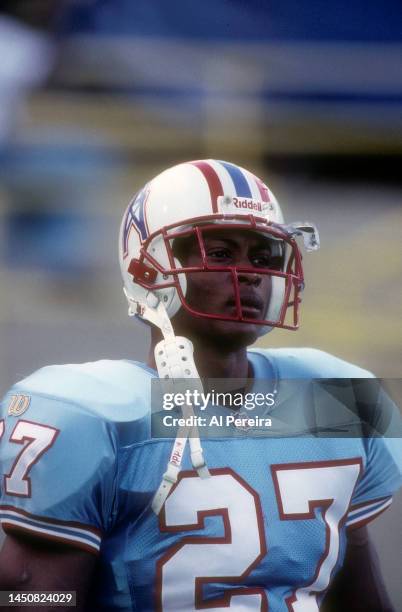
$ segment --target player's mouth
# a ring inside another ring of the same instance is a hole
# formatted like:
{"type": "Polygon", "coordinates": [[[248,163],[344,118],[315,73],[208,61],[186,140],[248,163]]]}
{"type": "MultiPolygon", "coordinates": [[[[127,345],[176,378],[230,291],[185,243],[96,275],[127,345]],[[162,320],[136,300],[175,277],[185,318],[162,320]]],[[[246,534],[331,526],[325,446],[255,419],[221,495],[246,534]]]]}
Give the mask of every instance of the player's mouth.
{"type": "MultiPolygon", "coordinates": [[[[264,303],[262,299],[257,296],[253,295],[246,296],[240,296],[240,300],[241,306],[242,316],[246,318],[253,318],[255,319],[260,318],[264,307],[264,303]]],[[[236,311],[236,303],[233,297],[228,302],[228,306],[232,311],[236,311]]]]}

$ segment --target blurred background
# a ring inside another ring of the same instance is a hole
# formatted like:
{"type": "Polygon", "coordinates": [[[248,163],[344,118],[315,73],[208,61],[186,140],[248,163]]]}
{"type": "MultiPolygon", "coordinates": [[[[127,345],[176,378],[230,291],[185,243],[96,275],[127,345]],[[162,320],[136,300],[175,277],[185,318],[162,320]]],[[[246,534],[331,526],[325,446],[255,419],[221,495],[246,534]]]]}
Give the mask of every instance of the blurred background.
{"type": "MultiPolygon", "coordinates": [[[[306,282],[301,329],[295,333],[277,330],[260,340],[262,346],[312,346],[326,350],[389,378],[401,377],[402,313],[402,6],[399,0],[336,0],[329,6],[326,0],[266,2],[259,0],[205,0],[201,3],[182,0],[59,0],[1,0],[0,11],[0,395],[14,382],[45,364],[113,358],[143,359],[147,344],[147,330],[127,318],[117,259],[117,236],[120,219],[130,196],[158,171],[183,160],[211,157],[232,160],[261,175],[275,192],[288,220],[314,221],[320,229],[322,246],[320,253],[305,256],[306,282]]],[[[395,536],[401,536],[401,501],[375,523],[374,536],[380,544],[388,582],[398,609],[402,611],[402,588],[399,577],[401,544],[395,549],[395,536]]]]}

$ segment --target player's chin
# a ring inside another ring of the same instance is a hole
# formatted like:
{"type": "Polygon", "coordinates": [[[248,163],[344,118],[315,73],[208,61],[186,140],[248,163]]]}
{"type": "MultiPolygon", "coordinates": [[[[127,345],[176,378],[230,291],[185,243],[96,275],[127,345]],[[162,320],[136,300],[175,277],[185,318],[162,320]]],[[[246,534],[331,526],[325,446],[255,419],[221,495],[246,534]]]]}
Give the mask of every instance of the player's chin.
{"type": "Polygon", "coordinates": [[[240,348],[249,346],[255,342],[259,336],[261,330],[261,326],[248,322],[214,320],[213,331],[217,338],[219,337],[224,343],[226,348],[240,348]]]}

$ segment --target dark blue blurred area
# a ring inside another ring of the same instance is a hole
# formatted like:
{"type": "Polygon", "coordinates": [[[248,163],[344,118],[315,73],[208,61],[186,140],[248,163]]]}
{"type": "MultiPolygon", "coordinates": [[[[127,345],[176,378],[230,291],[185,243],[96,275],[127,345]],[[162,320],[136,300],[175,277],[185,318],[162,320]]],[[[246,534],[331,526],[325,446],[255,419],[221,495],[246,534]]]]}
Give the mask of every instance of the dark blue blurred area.
{"type": "Polygon", "coordinates": [[[30,268],[40,267],[54,274],[60,273],[65,276],[71,274],[75,279],[78,273],[87,272],[90,262],[87,257],[86,232],[93,225],[91,221],[83,215],[73,214],[69,211],[59,212],[51,212],[38,209],[10,212],[5,221],[6,239],[5,252],[5,262],[9,268],[19,267],[30,268]]]}
{"type": "Polygon", "coordinates": [[[70,42],[60,70],[52,85],[60,90],[70,87],[82,92],[108,91],[127,96],[140,103],[151,100],[159,105],[161,117],[171,104],[200,121],[207,105],[209,110],[222,108],[222,103],[233,108],[238,95],[253,97],[266,116],[287,115],[292,122],[295,113],[301,121],[310,121],[317,112],[329,123],[340,120],[359,125],[386,124],[400,129],[402,100],[402,0],[337,0],[329,4],[326,0],[310,0],[306,2],[291,0],[264,2],[260,0],[207,0],[203,2],[153,0],[98,0],[73,3],[65,13],[63,35],[70,42]]]}
{"type": "Polygon", "coordinates": [[[133,0],[99,0],[95,2],[72,6],[65,19],[64,28],[66,32],[103,34],[108,35],[156,36],[184,39],[250,41],[361,41],[394,42],[402,40],[402,6],[400,0],[339,0],[330,3],[326,0],[311,0],[304,2],[297,0],[280,0],[267,2],[262,0],[205,0],[201,2],[186,0],[133,0]]]}
{"type": "Polygon", "coordinates": [[[0,156],[0,182],[8,190],[9,204],[3,216],[3,234],[2,255],[3,263],[10,269],[18,268],[32,270],[40,268],[54,277],[70,277],[76,279],[92,270],[102,262],[102,252],[97,237],[104,234],[105,221],[100,210],[94,215],[91,210],[97,211],[97,190],[102,190],[102,178],[105,167],[118,160],[118,155],[114,159],[95,148],[88,151],[63,147],[31,148],[12,147],[0,156]]]}

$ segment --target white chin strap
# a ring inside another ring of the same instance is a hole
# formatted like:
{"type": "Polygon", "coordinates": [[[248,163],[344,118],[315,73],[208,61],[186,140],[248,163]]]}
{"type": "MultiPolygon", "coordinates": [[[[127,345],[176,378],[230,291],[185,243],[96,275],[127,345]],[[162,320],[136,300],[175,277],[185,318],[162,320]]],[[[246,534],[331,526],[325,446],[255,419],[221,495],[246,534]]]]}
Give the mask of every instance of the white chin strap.
{"type": "MultiPolygon", "coordinates": [[[[164,339],[157,344],[154,351],[159,378],[170,381],[170,390],[174,393],[182,393],[191,388],[202,393],[203,389],[201,381],[194,362],[193,353],[193,345],[187,338],[174,335],[174,330],[163,304],[160,301],[156,308],[146,307],[141,316],[161,329],[164,339]],[[192,379],[191,384],[187,383],[182,379],[192,379]]],[[[153,499],[151,506],[155,514],[159,514],[172,487],[177,482],[187,441],[189,441],[191,461],[199,476],[205,478],[210,476],[204,458],[197,425],[188,426],[184,425],[178,429],[166,471],[163,475],[161,483],[153,499]]],[[[181,406],[183,417],[187,422],[195,423],[193,407],[189,404],[181,406]]]]}

